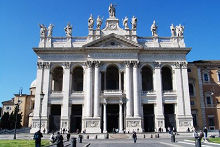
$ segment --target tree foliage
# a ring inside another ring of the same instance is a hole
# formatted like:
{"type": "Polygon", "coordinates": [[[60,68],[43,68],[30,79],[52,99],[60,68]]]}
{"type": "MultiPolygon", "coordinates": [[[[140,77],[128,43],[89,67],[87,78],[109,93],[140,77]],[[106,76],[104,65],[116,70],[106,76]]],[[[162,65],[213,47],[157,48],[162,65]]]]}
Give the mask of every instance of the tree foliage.
{"type": "Polygon", "coordinates": [[[21,123],[22,119],[22,117],[21,113],[18,113],[18,107],[16,106],[14,111],[10,114],[8,113],[10,112],[5,112],[2,117],[0,121],[0,128],[4,129],[8,129],[10,130],[15,128],[15,127],[16,113],[17,115],[17,119],[16,128],[18,128],[18,129],[22,127],[21,123]]]}

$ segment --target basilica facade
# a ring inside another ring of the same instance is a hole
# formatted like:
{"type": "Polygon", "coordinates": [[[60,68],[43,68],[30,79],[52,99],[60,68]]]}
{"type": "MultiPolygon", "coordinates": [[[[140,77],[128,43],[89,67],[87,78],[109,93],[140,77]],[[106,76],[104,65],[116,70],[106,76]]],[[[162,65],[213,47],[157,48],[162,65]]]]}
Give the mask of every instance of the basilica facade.
{"type": "Polygon", "coordinates": [[[183,33],[184,29],[183,25],[174,26],[170,26],[171,33],[170,37],[159,37],[157,33],[158,26],[154,20],[150,29],[153,35],[149,37],[143,37],[137,36],[137,18],[133,16],[131,19],[131,28],[129,28],[127,16],[123,20],[123,29],[120,25],[119,20],[116,16],[114,5],[109,5],[109,17],[105,21],[105,27],[102,24],[104,20],[98,16],[96,22],[91,14],[88,20],[88,37],[76,37],[72,36],[72,27],[69,23],[64,29],[66,37],[55,37],[52,35],[53,31],[53,25],[49,25],[48,29],[44,25],[40,25],[40,39],[39,46],[33,49],[38,56],[37,69],[36,89],[34,113],[31,132],[39,130],[41,120],[41,128],[49,132],[59,130],[64,128],[72,132],[79,131],[89,133],[103,133],[116,131],[120,132],[144,132],[165,131],[169,128],[174,128],[178,131],[185,131],[193,126],[190,103],[186,55],[190,52],[191,48],[185,46],[183,33]],[[40,94],[44,94],[42,99],[40,94]]]}

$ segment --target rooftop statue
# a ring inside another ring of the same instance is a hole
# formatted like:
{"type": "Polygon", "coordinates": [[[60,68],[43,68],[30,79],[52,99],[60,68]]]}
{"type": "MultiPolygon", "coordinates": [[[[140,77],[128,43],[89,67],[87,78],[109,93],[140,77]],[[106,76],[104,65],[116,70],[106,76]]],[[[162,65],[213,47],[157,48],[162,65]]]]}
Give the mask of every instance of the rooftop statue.
{"type": "Polygon", "coordinates": [[[155,20],[154,20],[152,25],[151,26],[152,36],[154,37],[158,36],[157,31],[158,26],[156,24],[155,20]]]}
{"type": "Polygon", "coordinates": [[[180,23],[179,26],[176,26],[176,36],[179,37],[183,37],[184,29],[184,25],[183,27],[180,23]]]}
{"type": "Polygon", "coordinates": [[[123,26],[126,28],[124,29],[129,29],[128,24],[128,20],[127,15],[123,20],[122,18],[123,22],[123,26]]]}
{"type": "Polygon", "coordinates": [[[115,9],[115,8],[113,4],[111,3],[109,7],[109,17],[115,17],[115,12],[116,14],[115,9]]]}
{"type": "Polygon", "coordinates": [[[137,24],[137,19],[134,15],[132,18],[131,25],[132,23],[132,30],[136,30],[137,24]]]}
{"type": "Polygon", "coordinates": [[[93,29],[94,24],[94,20],[92,14],[91,14],[88,20],[88,27],[89,29],[93,29]]]}
{"type": "Polygon", "coordinates": [[[47,31],[46,25],[45,27],[43,24],[38,25],[40,26],[40,37],[46,37],[47,31]]]}
{"type": "Polygon", "coordinates": [[[52,37],[53,29],[54,25],[52,24],[51,23],[48,27],[48,37],[52,37]]]}
{"type": "Polygon", "coordinates": [[[100,29],[102,24],[102,20],[99,15],[97,18],[97,29],[100,29]]]}
{"type": "Polygon", "coordinates": [[[71,37],[72,35],[72,26],[70,26],[69,22],[66,27],[64,29],[67,37],[71,37]]]}
{"type": "Polygon", "coordinates": [[[173,24],[172,23],[170,27],[171,33],[171,37],[175,37],[176,35],[175,28],[173,24]]]}

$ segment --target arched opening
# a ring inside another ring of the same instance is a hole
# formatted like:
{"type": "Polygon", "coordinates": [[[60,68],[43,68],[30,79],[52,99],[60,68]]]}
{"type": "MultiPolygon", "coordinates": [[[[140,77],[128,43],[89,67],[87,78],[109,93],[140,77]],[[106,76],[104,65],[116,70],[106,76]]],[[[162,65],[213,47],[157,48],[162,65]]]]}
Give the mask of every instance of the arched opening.
{"type": "Polygon", "coordinates": [[[142,91],[149,91],[153,90],[153,73],[151,69],[152,68],[147,67],[149,66],[144,66],[142,69],[142,73],[141,71],[142,77],[142,91]]]}
{"type": "Polygon", "coordinates": [[[62,91],[63,83],[63,68],[61,67],[57,67],[53,70],[52,75],[52,91],[62,91]]]}
{"type": "Polygon", "coordinates": [[[113,65],[112,65],[108,67],[106,71],[106,89],[109,90],[118,90],[119,88],[119,71],[117,67],[113,65]]]}
{"type": "Polygon", "coordinates": [[[81,67],[77,67],[73,70],[72,75],[72,90],[75,91],[83,91],[83,68],[81,67]]]}
{"type": "Polygon", "coordinates": [[[170,90],[174,89],[173,88],[172,83],[172,72],[170,68],[168,67],[163,67],[162,70],[162,85],[163,91],[170,90]]]}

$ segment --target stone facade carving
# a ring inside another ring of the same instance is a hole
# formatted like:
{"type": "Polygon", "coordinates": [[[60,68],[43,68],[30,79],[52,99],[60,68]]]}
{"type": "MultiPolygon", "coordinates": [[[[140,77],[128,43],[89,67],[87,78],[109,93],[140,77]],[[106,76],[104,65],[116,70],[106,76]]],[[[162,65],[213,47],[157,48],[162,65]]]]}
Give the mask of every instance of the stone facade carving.
{"type": "Polygon", "coordinates": [[[128,24],[128,17],[126,16],[123,20],[123,25],[125,29],[129,29],[128,24]]]}
{"type": "Polygon", "coordinates": [[[158,25],[157,27],[156,23],[154,19],[152,26],[151,24],[151,29],[152,35],[153,37],[157,37],[158,36],[157,31],[158,25]]]}
{"type": "Polygon", "coordinates": [[[140,122],[138,121],[128,121],[127,123],[127,127],[139,127],[140,126],[140,122]]]}
{"type": "Polygon", "coordinates": [[[91,120],[90,121],[86,121],[86,127],[90,128],[94,128],[99,127],[99,121],[95,121],[91,120]]]}
{"type": "Polygon", "coordinates": [[[45,26],[42,24],[38,25],[40,26],[40,37],[46,37],[47,33],[47,29],[46,26],[45,26]]]}
{"type": "Polygon", "coordinates": [[[87,61],[85,64],[87,68],[91,68],[93,64],[93,61],[87,61]]]}
{"type": "Polygon", "coordinates": [[[64,28],[66,35],[66,37],[71,37],[72,35],[72,26],[68,23],[66,27],[64,28]]]}
{"type": "Polygon", "coordinates": [[[116,12],[114,11],[116,11],[114,5],[111,3],[109,7],[109,17],[115,17],[116,12]]]}
{"type": "Polygon", "coordinates": [[[133,65],[133,67],[138,68],[140,64],[140,62],[138,61],[132,61],[133,65]]]}
{"type": "Polygon", "coordinates": [[[71,64],[70,62],[65,62],[64,65],[66,69],[69,69],[71,64]]]}
{"type": "Polygon", "coordinates": [[[48,37],[52,37],[53,29],[54,25],[52,24],[51,23],[48,27],[48,37]]]}
{"type": "Polygon", "coordinates": [[[94,20],[92,14],[91,14],[88,20],[88,27],[89,29],[93,29],[94,24],[94,20]]]}
{"type": "Polygon", "coordinates": [[[50,69],[50,63],[48,62],[44,62],[43,65],[45,69],[50,69]]]}
{"type": "Polygon", "coordinates": [[[155,68],[160,68],[161,67],[161,63],[159,62],[154,62],[153,64],[155,68]]]}
{"type": "Polygon", "coordinates": [[[132,30],[136,30],[137,26],[137,19],[134,15],[132,18],[131,25],[132,23],[132,30]]]}
{"type": "Polygon", "coordinates": [[[99,15],[97,18],[97,29],[100,29],[102,24],[102,20],[99,15]]]}

